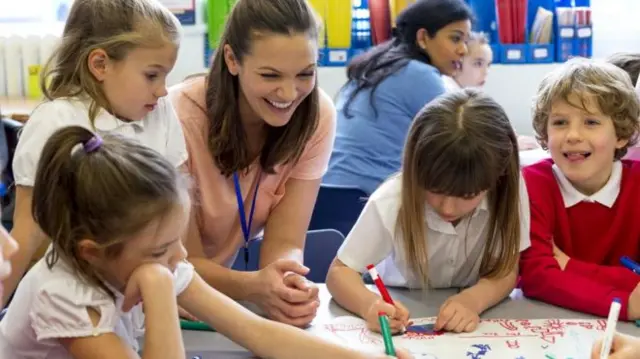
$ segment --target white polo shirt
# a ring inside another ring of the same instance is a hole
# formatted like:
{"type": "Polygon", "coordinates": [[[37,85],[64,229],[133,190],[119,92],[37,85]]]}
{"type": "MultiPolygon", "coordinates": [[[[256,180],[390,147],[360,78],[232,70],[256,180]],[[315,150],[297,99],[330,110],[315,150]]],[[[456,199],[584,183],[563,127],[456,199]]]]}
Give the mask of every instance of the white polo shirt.
{"type": "MultiPolygon", "coordinates": [[[[13,170],[16,184],[30,187],[34,185],[36,171],[43,147],[50,136],[56,131],[61,128],[74,125],[93,130],[88,115],[89,101],[72,98],[62,98],[40,104],[33,112],[21,132],[13,161],[13,170]]],[[[167,96],[159,99],[157,107],[140,121],[126,122],[120,120],[103,109],[98,115],[95,121],[95,131],[100,132],[114,132],[129,138],[136,139],[141,143],[157,151],[168,159],[174,166],[178,167],[186,161],[188,156],[182,130],[172,105],[167,96]]]]}
{"type": "MultiPolygon", "coordinates": [[[[420,288],[422,282],[411,273],[404,255],[401,234],[395,231],[398,212],[400,204],[401,184],[401,177],[397,176],[382,184],[377,191],[373,193],[356,223],[338,252],[337,257],[347,266],[359,272],[364,272],[367,265],[374,264],[386,285],[399,287],[420,288]]],[[[479,271],[489,227],[490,213],[486,197],[471,215],[465,217],[454,227],[452,223],[442,220],[429,205],[425,204],[426,245],[429,265],[428,270],[430,287],[435,288],[464,287],[475,284],[479,278],[479,271]]],[[[530,247],[530,218],[528,194],[523,179],[520,177],[520,252],[530,247]]]]}

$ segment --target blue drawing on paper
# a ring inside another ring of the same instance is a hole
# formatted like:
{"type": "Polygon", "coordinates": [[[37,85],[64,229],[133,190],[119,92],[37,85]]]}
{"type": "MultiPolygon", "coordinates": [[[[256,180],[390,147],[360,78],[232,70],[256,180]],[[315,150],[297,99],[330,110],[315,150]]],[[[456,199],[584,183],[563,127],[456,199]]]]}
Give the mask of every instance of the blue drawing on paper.
{"type": "Polygon", "coordinates": [[[480,359],[484,357],[491,349],[489,345],[487,344],[476,344],[472,345],[470,350],[468,350],[466,356],[471,358],[469,359],[480,359]]]}
{"type": "Polygon", "coordinates": [[[419,333],[426,334],[436,334],[436,332],[434,328],[434,324],[430,323],[426,324],[418,325],[413,325],[406,328],[407,332],[419,333]]]}

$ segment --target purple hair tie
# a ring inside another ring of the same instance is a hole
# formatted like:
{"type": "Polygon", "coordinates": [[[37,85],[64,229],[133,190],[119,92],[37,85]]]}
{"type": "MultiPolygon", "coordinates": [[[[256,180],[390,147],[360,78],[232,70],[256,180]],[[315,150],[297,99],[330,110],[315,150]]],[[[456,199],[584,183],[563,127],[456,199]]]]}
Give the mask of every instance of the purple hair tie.
{"type": "Polygon", "coordinates": [[[83,144],[84,152],[89,153],[96,151],[102,145],[103,141],[101,137],[99,135],[95,134],[93,137],[83,144]]]}

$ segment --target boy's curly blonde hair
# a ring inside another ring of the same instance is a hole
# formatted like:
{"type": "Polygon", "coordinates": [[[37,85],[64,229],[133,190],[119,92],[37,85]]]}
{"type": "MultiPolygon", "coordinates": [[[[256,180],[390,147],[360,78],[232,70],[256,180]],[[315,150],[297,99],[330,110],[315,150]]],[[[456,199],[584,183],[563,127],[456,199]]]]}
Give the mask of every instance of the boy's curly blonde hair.
{"type": "Polygon", "coordinates": [[[537,139],[543,149],[547,149],[548,134],[547,129],[548,119],[552,105],[558,101],[563,101],[584,111],[588,111],[587,104],[591,99],[595,99],[597,107],[602,114],[611,117],[618,139],[628,140],[627,144],[615,152],[615,159],[620,159],[626,154],[628,147],[635,145],[640,127],[640,102],[628,75],[621,69],[609,63],[581,58],[575,58],[568,61],[559,68],[547,75],[540,84],[534,105],[533,124],[537,139]],[[573,95],[580,99],[579,103],[570,102],[569,98],[573,95]]]}

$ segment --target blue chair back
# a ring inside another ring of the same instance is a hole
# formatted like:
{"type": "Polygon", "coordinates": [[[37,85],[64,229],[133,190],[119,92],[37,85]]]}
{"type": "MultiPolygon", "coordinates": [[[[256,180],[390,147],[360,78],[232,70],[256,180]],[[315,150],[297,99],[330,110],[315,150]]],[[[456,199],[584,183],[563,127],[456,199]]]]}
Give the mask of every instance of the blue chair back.
{"type": "Polygon", "coordinates": [[[18,141],[19,135],[23,126],[23,123],[5,117],[1,117],[2,125],[0,136],[0,151],[7,151],[7,163],[3,173],[0,174],[0,180],[6,188],[6,192],[0,199],[0,204],[2,208],[2,223],[7,231],[11,231],[13,224],[13,216],[15,204],[15,192],[14,179],[12,169],[13,158],[18,141]]]}
{"type": "MultiPolygon", "coordinates": [[[[321,230],[315,230],[307,232],[304,255],[304,264],[311,269],[307,277],[308,280],[318,283],[324,283],[329,267],[342,243],[345,237],[339,231],[332,229],[325,229],[321,230]]],[[[258,270],[259,264],[260,247],[262,242],[262,237],[250,242],[249,247],[249,262],[248,269],[245,269],[244,254],[241,248],[231,269],[241,271],[253,271],[258,270]]]]}
{"type": "Polygon", "coordinates": [[[324,283],[326,279],[327,273],[330,266],[345,238],[343,234],[337,230],[333,229],[323,229],[319,230],[314,230],[307,232],[304,255],[304,264],[311,269],[307,277],[310,281],[317,283],[324,283]]]}
{"type": "Polygon", "coordinates": [[[320,187],[317,199],[314,208],[310,223],[309,230],[330,229],[335,229],[341,233],[346,237],[358,218],[363,209],[367,199],[368,195],[358,187],[323,184],[320,187]]]}

